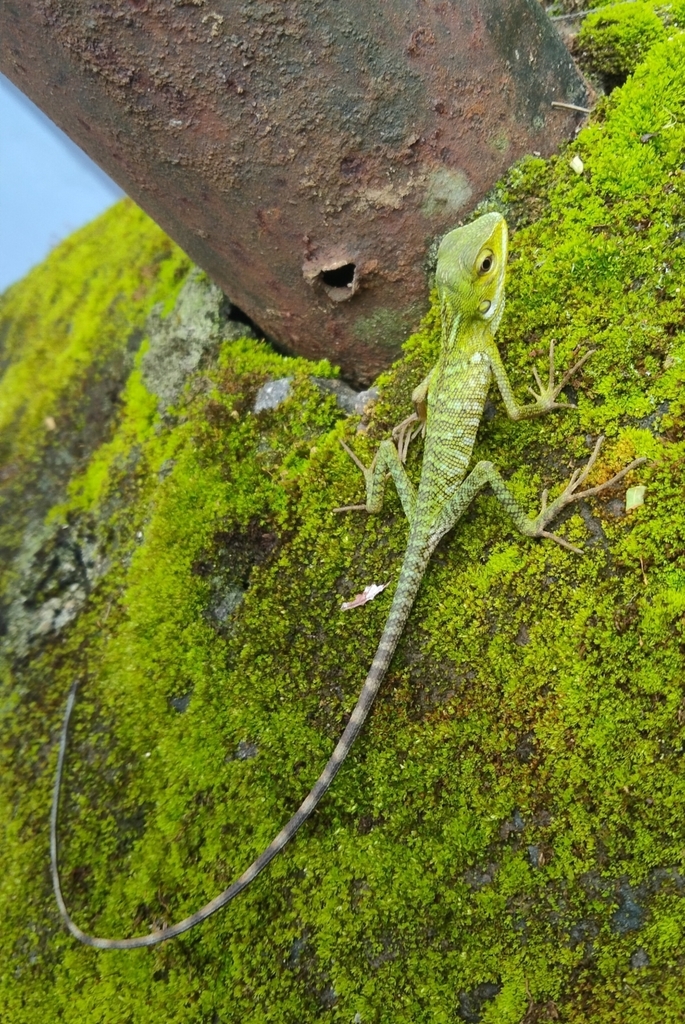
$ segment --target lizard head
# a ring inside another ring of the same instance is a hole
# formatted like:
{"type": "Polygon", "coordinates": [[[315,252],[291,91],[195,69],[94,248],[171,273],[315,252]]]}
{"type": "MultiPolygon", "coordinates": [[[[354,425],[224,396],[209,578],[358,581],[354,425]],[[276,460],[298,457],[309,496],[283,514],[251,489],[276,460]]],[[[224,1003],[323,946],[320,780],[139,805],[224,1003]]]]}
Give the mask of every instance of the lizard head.
{"type": "Polygon", "coordinates": [[[462,321],[480,321],[488,324],[494,334],[504,310],[504,285],[507,255],[508,232],[506,222],[500,214],[493,212],[483,215],[471,223],[450,232],[443,237],[438,253],[436,281],[443,309],[462,321]]]}

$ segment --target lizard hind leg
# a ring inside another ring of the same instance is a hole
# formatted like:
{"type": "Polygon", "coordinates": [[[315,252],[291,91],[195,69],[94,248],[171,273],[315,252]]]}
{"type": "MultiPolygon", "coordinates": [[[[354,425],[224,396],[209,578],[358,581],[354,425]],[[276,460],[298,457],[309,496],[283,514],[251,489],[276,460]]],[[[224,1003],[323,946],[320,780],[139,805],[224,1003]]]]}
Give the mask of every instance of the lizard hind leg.
{"type": "Polygon", "coordinates": [[[582,550],[557,535],[547,531],[546,527],[566,505],[600,493],[614,486],[629,472],[647,460],[643,458],[635,460],[604,483],[583,491],[577,489],[584,483],[597,459],[604,438],[600,437],[588,462],[584,468],[576,470],[561,495],[548,504],[547,491],[543,491],[541,512],[534,518],[530,518],[520,507],[498,471],[491,462],[483,461],[478,463],[443,510],[436,525],[436,536],[442,536],[452,528],[478,493],[488,484],[520,532],[526,536],[550,539],[576,554],[582,554],[582,550]]]}
{"type": "Polygon", "coordinates": [[[574,470],[570,480],[560,495],[548,505],[547,500],[547,491],[543,491],[541,511],[533,522],[533,530],[529,535],[549,538],[575,551],[580,551],[552,533],[547,532],[545,528],[559,513],[567,505],[601,493],[613,487],[631,471],[648,460],[644,457],[634,460],[605,482],[585,490],[578,490],[586,480],[597,460],[601,448],[605,438],[600,435],[588,462],[584,467],[574,470]]]}
{"type": "Polygon", "coordinates": [[[344,441],[340,440],[341,445],[363,473],[366,486],[366,503],[362,505],[346,506],[334,509],[335,512],[363,509],[371,513],[379,512],[383,504],[386,477],[389,472],[392,477],[406,517],[411,523],[416,502],[416,491],[403,466],[397,448],[391,440],[385,439],[380,445],[370,467],[366,468],[344,441]]]}

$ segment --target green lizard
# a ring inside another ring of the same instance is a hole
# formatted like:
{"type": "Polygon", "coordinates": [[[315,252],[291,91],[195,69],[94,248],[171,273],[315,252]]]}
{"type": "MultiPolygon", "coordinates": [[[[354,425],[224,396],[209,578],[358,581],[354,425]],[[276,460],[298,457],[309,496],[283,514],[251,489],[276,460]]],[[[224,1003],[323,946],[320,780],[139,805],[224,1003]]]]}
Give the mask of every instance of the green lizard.
{"type": "Polygon", "coordinates": [[[371,467],[366,469],[346,445],[342,445],[362,470],[366,484],[366,505],[346,508],[364,508],[370,512],[380,511],[387,472],[392,476],[409,524],[409,538],[392,604],[372,665],[348,724],[323,771],[305,799],[273,841],[231,886],[181,923],[130,939],[109,939],[87,935],[72,922],[62,897],[57,862],[57,813],[69,723],[77,688],[72,688],[63,725],[51,815],[51,852],[53,883],[59,908],[70,932],[83,943],[102,949],[126,949],[153,945],[183,933],[213,914],[245,889],[293,837],[314,810],[341,767],[370,710],[396,648],[430,558],[440,539],[454,526],[479,491],[489,484],[520,532],[529,537],[548,537],[574,551],[579,550],[545,528],[566,505],[610,488],[644,460],[637,459],[603,484],[580,491],[599,453],[603,438],[599,439],[585,468],[575,471],[564,491],[550,504],[544,491],[541,510],[534,519],[524,515],[492,462],[481,461],[467,472],[492,377],[497,383],[509,416],[516,421],[570,406],[556,401],[561,390],[592,353],[588,352],[555,384],[553,347],[550,351],[549,383],[545,388],[534,370],[539,390],[533,404],[518,406],[493,337],[504,309],[504,286],[507,252],[507,226],[500,214],[490,213],[445,235],[440,246],[437,264],[437,285],[441,303],[442,341],[438,363],[411,396],[418,411],[400,425],[395,442],[383,440],[371,467]],[[413,422],[426,429],[422,472],[417,490],[402,466],[413,422]]]}

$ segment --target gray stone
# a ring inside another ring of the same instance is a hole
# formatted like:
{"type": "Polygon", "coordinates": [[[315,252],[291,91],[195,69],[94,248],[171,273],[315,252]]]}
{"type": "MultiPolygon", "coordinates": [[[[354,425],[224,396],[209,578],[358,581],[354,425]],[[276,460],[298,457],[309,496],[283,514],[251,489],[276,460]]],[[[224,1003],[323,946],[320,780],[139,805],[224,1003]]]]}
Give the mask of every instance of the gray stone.
{"type": "Polygon", "coordinates": [[[244,597],[244,592],[240,589],[235,587],[230,589],[218,597],[216,601],[210,607],[210,613],[217,622],[225,623],[241,603],[244,597]]]}
{"type": "Polygon", "coordinates": [[[640,948],[631,955],[630,962],[631,968],[638,969],[649,966],[650,962],[649,956],[643,948],[640,948]]]}
{"type": "Polygon", "coordinates": [[[170,702],[173,708],[180,713],[184,713],[187,709],[189,705],[191,697],[190,692],[182,696],[172,698],[170,702]]]}
{"type": "Polygon", "coordinates": [[[615,498],[606,503],[605,508],[608,513],[615,518],[622,518],[625,514],[625,504],[623,499],[619,498],[615,498]]]}
{"type": "Polygon", "coordinates": [[[613,930],[621,935],[633,930],[637,930],[643,926],[646,915],[646,911],[644,907],[638,900],[643,894],[639,887],[632,888],[627,881],[622,881],[618,888],[618,908],[612,917],[611,924],[613,930]]]}
{"type": "Polygon", "coordinates": [[[519,811],[517,809],[513,814],[512,818],[504,822],[500,828],[500,836],[503,840],[507,840],[511,834],[522,832],[525,827],[525,823],[519,811]]]}
{"type": "Polygon", "coordinates": [[[355,403],[354,412],[359,415],[364,415],[368,407],[377,401],[379,394],[378,388],[373,387],[357,393],[355,403]]]}
{"type": "Polygon", "coordinates": [[[342,410],[348,414],[352,414],[356,412],[356,405],[358,394],[356,391],[343,381],[333,378],[324,378],[313,376],[311,379],[316,386],[325,393],[332,394],[335,398],[338,405],[342,410]]]}
{"type": "Polygon", "coordinates": [[[153,308],[146,325],[149,347],[141,362],[142,377],[148,389],[159,397],[160,412],[177,403],[189,376],[203,366],[223,341],[236,339],[243,336],[254,337],[254,332],[244,323],[232,320],[228,314],[228,303],[222,292],[196,267],[191,272],[181,290],[173,310],[166,318],[161,316],[161,304],[153,308]]]}
{"type": "Polygon", "coordinates": [[[273,410],[277,408],[287,400],[290,396],[292,391],[291,386],[292,378],[287,377],[268,382],[261,387],[257,393],[253,409],[254,413],[256,414],[266,410],[273,410]]]}
{"type": "MultiPolygon", "coordinates": [[[[348,415],[363,415],[370,404],[376,401],[378,397],[378,388],[372,388],[361,392],[357,392],[345,382],[335,378],[327,378],[312,376],[311,380],[319,390],[334,397],[339,408],[348,415]]],[[[267,382],[258,391],[253,408],[254,413],[276,409],[292,395],[292,378],[287,377],[267,382]]]]}
{"type": "Polygon", "coordinates": [[[25,656],[36,642],[56,634],[77,617],[94,585],[109,566],[93,538],[63,526],[45,526],[29,533],[15,561],[17,585],[9,591],[6,615],[7,645],[18,656],[25,656]]]}
{"type": "Polygon", "coordinates": [[[478,1024],[482,1018],[482,1011],[487,1003],[494,999],[501,989],[501,984],[497,982],[485,982],[478,985],[473,990],[460,992],[458,997],[459,1005],[457,1012],[458,1017],[469,1024],[478,1024]]]}

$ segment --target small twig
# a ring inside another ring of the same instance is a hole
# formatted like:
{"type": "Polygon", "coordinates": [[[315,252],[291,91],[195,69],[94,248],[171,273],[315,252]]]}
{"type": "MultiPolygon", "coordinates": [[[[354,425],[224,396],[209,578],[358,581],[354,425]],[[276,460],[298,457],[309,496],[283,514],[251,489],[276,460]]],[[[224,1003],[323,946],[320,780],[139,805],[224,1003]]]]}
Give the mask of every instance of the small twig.
{"type": "Polygon", "coordinates": [[[333,508],[331,511],[333,513],[341,513],[350,511],[363,510],[367,510],[367,506],[364,504],[359,504],[355,505],[351,505],[340,507],[333,508]]]}
{"type": "MultiPolygon", "coordinates": [[[[571,20],[577,18],[583,18],[590,14],[605,10],[605,7],[597,7],[559,15],[548,15],[551,21],[566,20],[571,20]]],[[[626,2],[633,2],[633,0],[626,0],[626,2]]]]}
{"type": "Polygon", "coordinates": [[[578,18],[583,18],[592,13],[598,12],[601,8],[596,8],[558,15],[547,15],[551,21],[570,20],[578,18]]]}
{"type": "Polygon", "coordinates": [[[645,570],[644,560],[642,555],[640,555],[639,558],[640,565],[644,584],[648,586],[648,581],[645,570]]]}
{"type": "Polygon", "coordinates": [[[566,109],[589,114],[592,113],[592,109],[574,104],[567,103],[559,101],[551,101],[551,107],[559,109],[566,109]]]}

